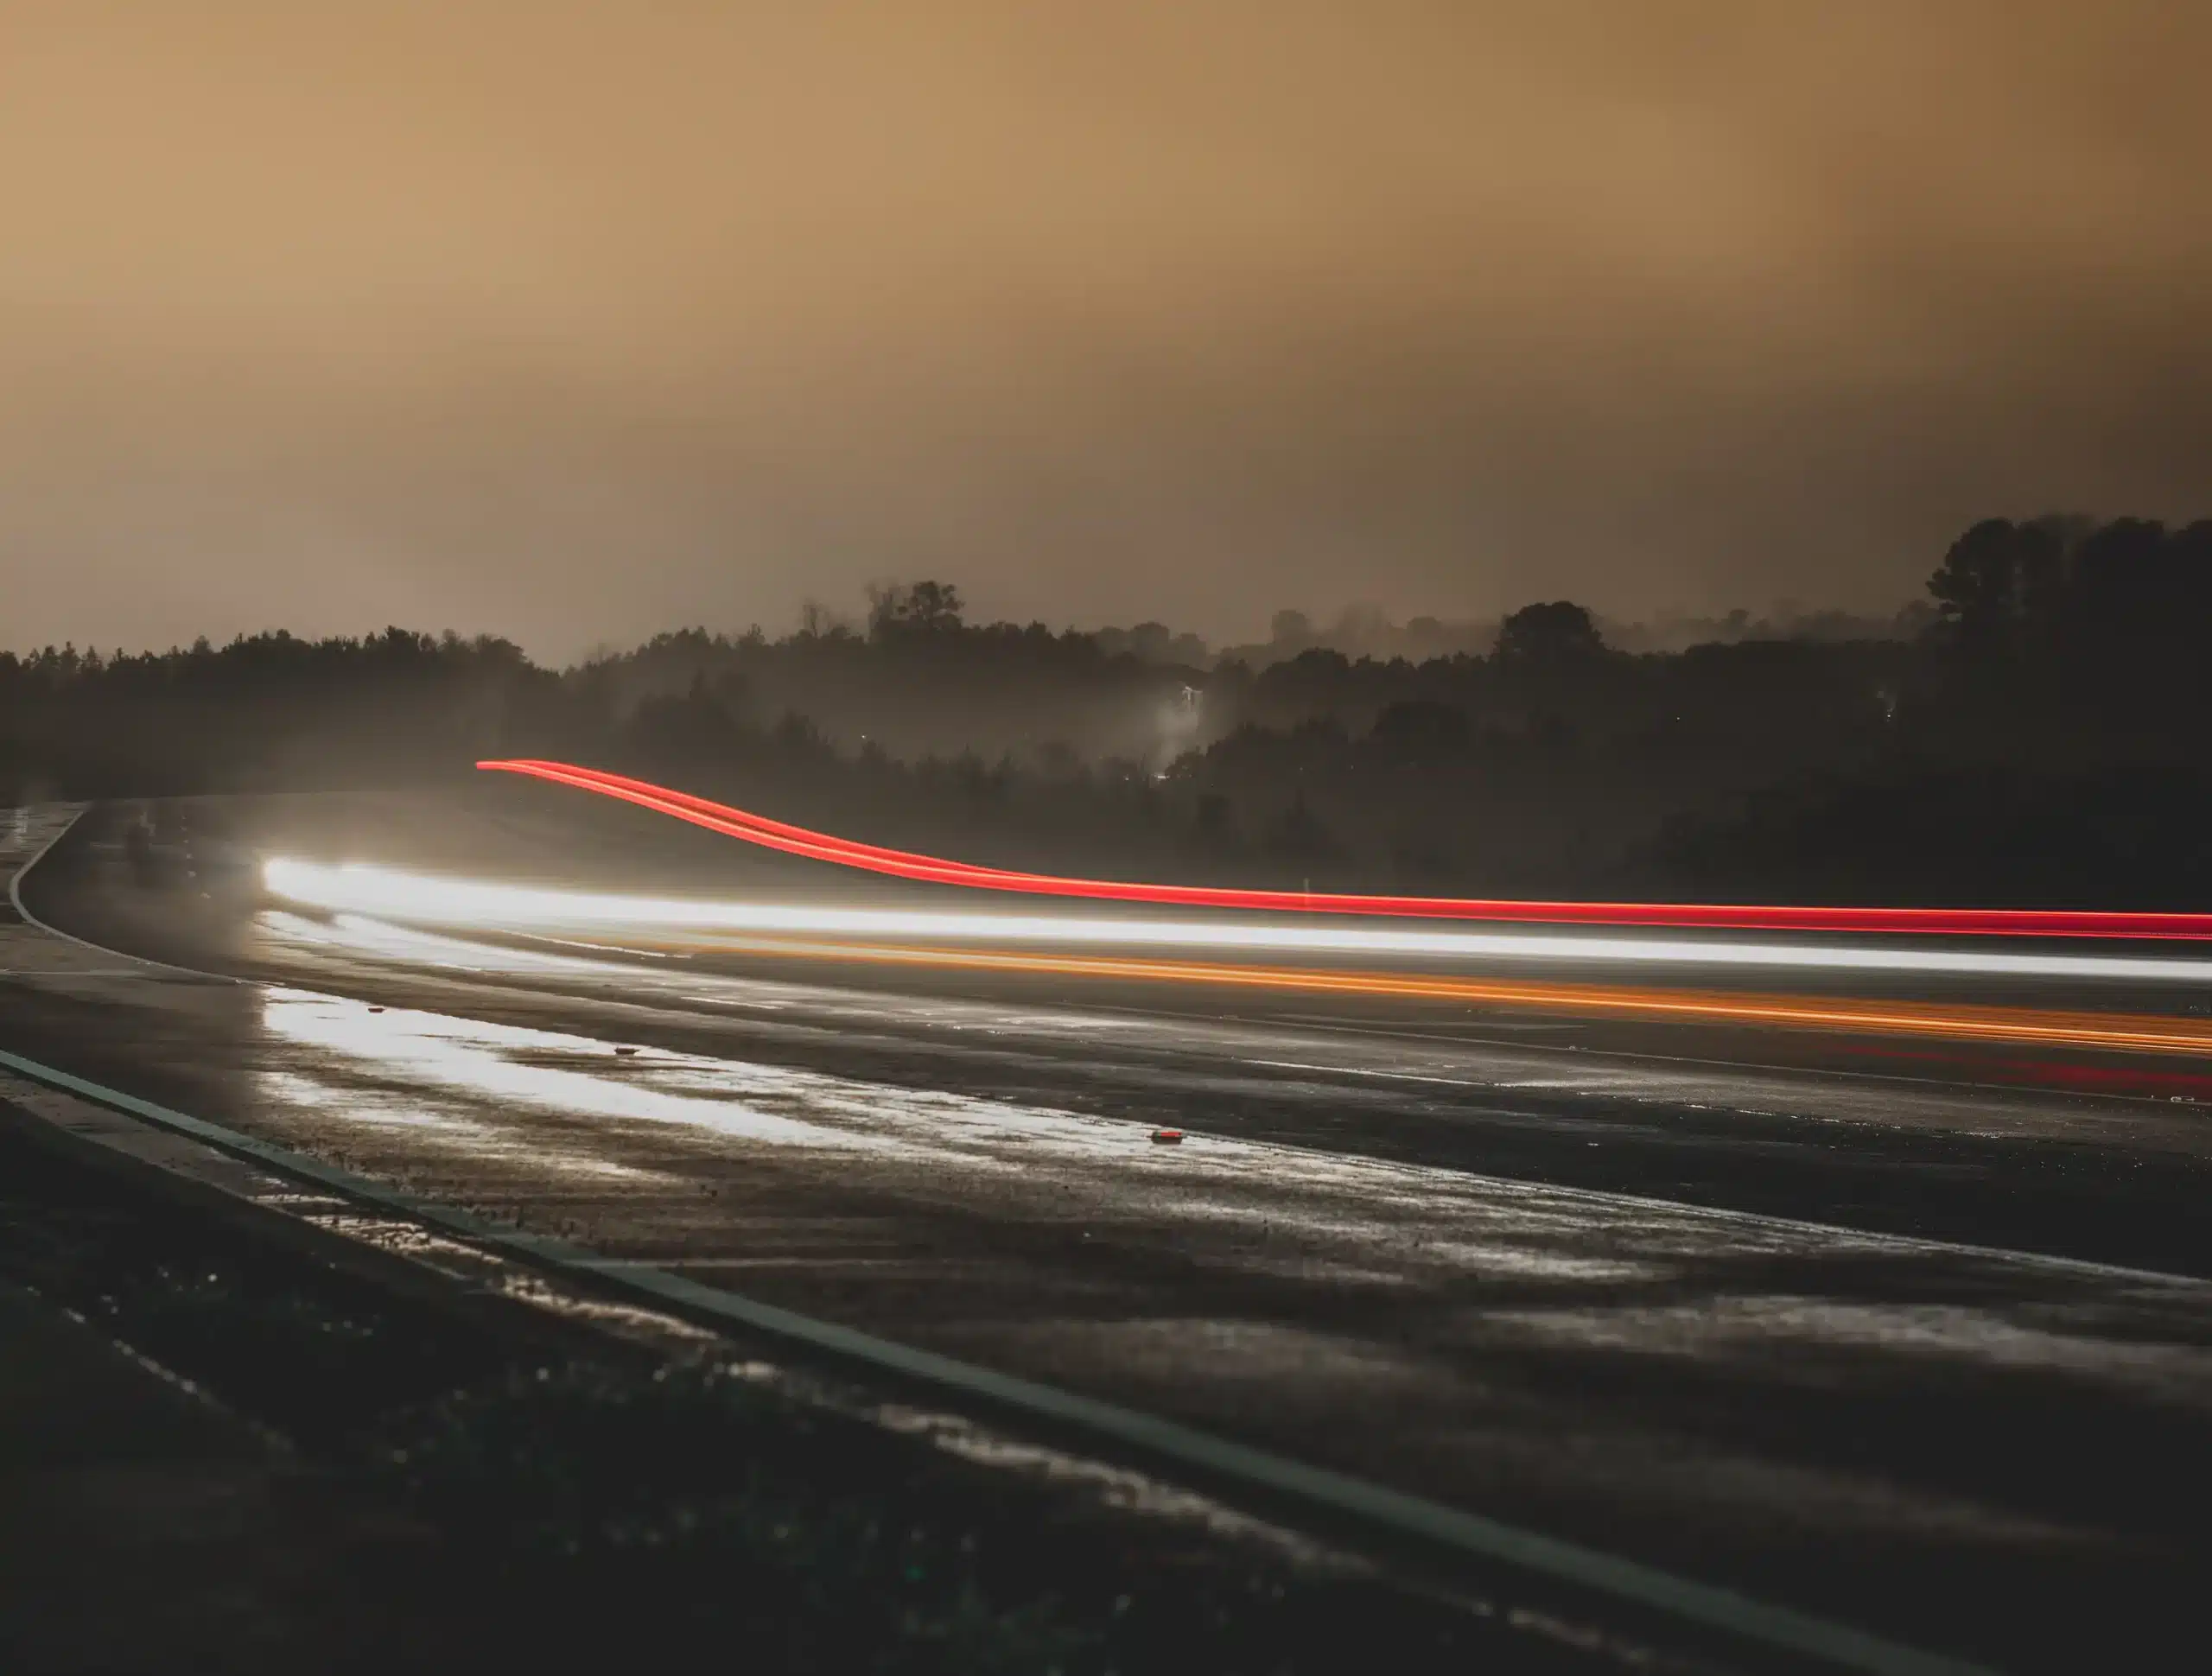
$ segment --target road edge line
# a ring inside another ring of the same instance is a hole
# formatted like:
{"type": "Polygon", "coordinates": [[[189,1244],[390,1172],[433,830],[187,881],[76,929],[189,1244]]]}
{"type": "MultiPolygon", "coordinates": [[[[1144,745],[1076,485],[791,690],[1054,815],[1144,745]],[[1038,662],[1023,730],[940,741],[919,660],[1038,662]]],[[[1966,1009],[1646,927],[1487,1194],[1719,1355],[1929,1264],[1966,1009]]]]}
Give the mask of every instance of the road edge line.
{"type": "MultiPolygon", "coordinates": [[[[68,932],[45,921],[29,909],[22,894],[22,881],[79,825],[93,807],[92,801],[76,803],[68,821],[13,871],[9,879],[7,893],[10,903],[23,924],[47,935],[93,952],[139,965],[192,978],[200,981],[237,985],[244,981],[226,974],[205,972],[149,957],[112,949],[68,932]]],[[[65,802],[59,807],[73,808],[65,802]]]]}

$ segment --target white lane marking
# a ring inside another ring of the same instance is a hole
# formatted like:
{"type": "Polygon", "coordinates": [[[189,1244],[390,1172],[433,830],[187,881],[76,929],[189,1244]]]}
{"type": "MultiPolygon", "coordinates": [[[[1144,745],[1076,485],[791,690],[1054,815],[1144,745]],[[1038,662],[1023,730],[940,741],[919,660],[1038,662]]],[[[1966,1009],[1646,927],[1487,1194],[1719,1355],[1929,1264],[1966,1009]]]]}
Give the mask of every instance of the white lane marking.
{"type": "Polygon", "coordinates": [[[1249,1057],[1237,1062],[1250,1066],[1333,1075],[1376,1078],[1426,1084],[1477,1089],[1531,1086],[1524,1083],[1499,1083],[1482,1079],[1447,1077],[1426,1074],[1375,1069],[1249,1057]]]}

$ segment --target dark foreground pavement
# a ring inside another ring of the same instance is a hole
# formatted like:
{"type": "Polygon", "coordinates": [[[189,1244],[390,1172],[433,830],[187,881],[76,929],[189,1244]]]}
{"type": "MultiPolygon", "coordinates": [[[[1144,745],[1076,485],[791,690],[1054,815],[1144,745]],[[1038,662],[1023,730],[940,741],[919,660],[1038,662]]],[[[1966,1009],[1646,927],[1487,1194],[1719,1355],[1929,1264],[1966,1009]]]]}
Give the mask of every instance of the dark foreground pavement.
{"type": "Polygon", "coordinates": [[[423,1533],[385,1510],[363,1506],[316,1482],[252,1425],[219,1411],[45,1300],[0,1286],[0,1667],[15,1672],[284,1671],[403,1667],[432,1649],[401,1627],[432,1577],[423,1533]]]}

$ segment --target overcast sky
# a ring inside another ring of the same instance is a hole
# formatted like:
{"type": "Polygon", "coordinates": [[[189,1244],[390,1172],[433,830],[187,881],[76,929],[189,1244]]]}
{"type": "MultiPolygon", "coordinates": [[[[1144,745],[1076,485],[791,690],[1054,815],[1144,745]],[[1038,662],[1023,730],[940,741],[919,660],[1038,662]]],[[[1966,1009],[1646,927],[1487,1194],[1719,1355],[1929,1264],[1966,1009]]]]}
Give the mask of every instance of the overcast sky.
{"type": "Polygon", "coordinates": [[[686,623],[787,625],[804,595],[852,608],[869,579],[932,575],[958,581],[986,613],[1091,623],[1158,617],[1222,638],[1252,635],[1277,606],[1472,615],[1565,594],[1617,615],[1801,600],[1885,609],[1912,595],[1951,534],[1977,516],[2060,508],[2184,517],[2212,511],[2212,7],[2133,0],[1337,0],[754,5],[654,0],[0,0],[0,643],[159,644],[275,625],[321,633],[398,623],[505,632],[550,657],[686,623]]]}

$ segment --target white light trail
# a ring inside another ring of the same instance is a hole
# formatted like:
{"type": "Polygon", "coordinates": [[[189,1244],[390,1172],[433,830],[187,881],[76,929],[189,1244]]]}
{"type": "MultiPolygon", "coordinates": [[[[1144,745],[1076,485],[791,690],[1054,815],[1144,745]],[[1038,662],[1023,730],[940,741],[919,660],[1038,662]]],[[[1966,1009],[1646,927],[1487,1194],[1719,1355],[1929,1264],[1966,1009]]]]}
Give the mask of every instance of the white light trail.
{"type": "Polygon", "coordinates": [[[575,930],[804,935],[1029,944],[1595,963],[2212,983],[2212,960],[2185,958],[1759,943],[1631,936],[1465,931],[1353,925],[845,908],[760,901],[706,901],[569,891],[433,877],[359,864],[336,867],[273,858],[264,864],[264,882],[270,895],[299,905],[403,921],[512,931],[575,930]]]}

